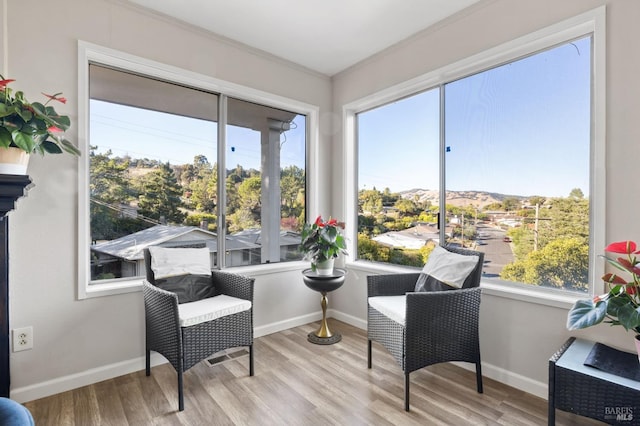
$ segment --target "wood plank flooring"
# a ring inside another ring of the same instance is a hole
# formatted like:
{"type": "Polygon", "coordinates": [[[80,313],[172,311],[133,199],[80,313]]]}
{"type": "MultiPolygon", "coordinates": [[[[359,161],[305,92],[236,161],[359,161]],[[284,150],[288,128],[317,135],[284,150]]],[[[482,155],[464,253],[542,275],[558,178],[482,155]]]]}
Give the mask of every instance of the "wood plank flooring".
{"type": "MultiPolygon", "coordinates": [[[[544,425],[547,421],[547,401],[486,378],[483,395],[476,392],[475,373],[447,363],[431,366],[411,374],[411,412],[404,412],[404,375],[392,358],[381,346],[374,344],[373,369],[367,369],[367,340],[365,331],[331,319],[330,329],[342,332],[343,338],[339,344],[324,346],[307,343],[307,334],[317,328],[319,323],[314,323],[258,338],[254,342],[255,364],[255,377],[248,377],[248,356],[243,356],[212,366],[205,360],[184,374],[185,411],[177,412],[177,375],[169,364],[154,367],[149,378],[141,371],[27,403],[38,426],[86,425],[418,425],[544,425]]],[[[601,424],[595,421],[557,411],[557,425],[601,424]]]]}

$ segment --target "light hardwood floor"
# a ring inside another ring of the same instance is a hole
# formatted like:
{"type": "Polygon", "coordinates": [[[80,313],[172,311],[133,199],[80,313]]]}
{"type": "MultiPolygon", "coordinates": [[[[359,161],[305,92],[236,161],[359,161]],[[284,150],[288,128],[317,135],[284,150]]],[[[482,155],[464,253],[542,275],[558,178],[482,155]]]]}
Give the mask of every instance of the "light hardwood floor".
{"type": "MultiPolygon", "coordinates": [[[[323,346],[307,342],[307,334],[319,326],[314,323],[255,339],[255,377],[248,377],[248,358],[244,356],[212,366],[205,360],[185,373],[185,411],[177,412],[177,375],[169,364],[154,367],[149,378],[141,371],[27,403],[38,426],[56,425],[366,425],[544,425],[547,421],[547,401],[486,378],[483,395],[476,392],[475,373],[447,363],[428,367],[411,374],[411,412],[405,412],[403,402],[403,374],[391,356],[380,346],[374,343],[373,368],[367,369],[367,332],[331,319],[331,329],[343,333],[343,340],[338,344],[323,346]]],[[[557,411],[557,425],[601,424],[584,418],[557,411]]]]}

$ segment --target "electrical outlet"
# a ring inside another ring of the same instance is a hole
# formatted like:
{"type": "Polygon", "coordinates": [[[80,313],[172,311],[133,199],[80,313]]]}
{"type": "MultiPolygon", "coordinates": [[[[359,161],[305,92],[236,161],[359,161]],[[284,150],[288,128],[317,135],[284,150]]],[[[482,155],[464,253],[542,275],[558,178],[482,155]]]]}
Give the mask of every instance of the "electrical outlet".
{"type": "Polygon", "coordinates": [[[32,325],[27,327],[13,329],[13,352],[21,351],[31,349],[33,348],[33,329],[32,325]]]}

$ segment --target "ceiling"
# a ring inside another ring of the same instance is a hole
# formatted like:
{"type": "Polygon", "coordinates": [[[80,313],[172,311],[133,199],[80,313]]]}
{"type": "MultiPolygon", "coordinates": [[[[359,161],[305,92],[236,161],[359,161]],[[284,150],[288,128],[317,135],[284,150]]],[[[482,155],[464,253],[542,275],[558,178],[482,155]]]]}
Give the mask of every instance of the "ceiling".
{"type": "Polygon", "coordinates": [[[269,53],[326,75],[331,76],[415,34],[479,1],[475,0],[324,0],[320,3],[303,0],[128,0],[136,4],[210,31],[241,43],[269,53]]]}

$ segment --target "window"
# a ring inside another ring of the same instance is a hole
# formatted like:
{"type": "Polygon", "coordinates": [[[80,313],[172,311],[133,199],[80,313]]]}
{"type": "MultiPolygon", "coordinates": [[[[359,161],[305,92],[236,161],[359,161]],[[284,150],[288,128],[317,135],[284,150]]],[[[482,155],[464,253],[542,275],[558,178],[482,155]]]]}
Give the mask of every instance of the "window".
{"type": "Polygon", "coordinates": [[[87,49],[87,145],[85,149],[86,180],[81,179],[81,242],[86,251],[81,256],[82,265],[80,298],[105,290],[135,288],[144,274],[143,249],[155,245],[170,247],[209,247],[213,267],[229,267],[281,262],[302,259],[297,249],[305,216],[306,195],[307,129],[309,108],[297,112],[239,99],[199,86],[199,79],[179,79],[172,73],[158,76],[156,67],[150,70],[133,61],[130,67],[109,65],[110,60],[87,49]],[[91,60],[92,55],[104,60],[91,60]]]}
{"type": "Polygon", "coordinates": [[[485,252],[484,280],[509,285],[526,285],[579,293],[592,292],[594,264],[594,241],[602,241],[602,234],[594,225],[594,218],[602,218],[600,205],[594,202],[593,193],[602,190],[600,173],[594,165],[601,160],[602,141],[599,124],[602,114],[595,97],[603,80],[595,80],[594,31],[592,26],[579,25],[561,35],[548,34],[528,37],[521,47],[493,51],[472,60],[426,76],[414,86],[414,93],[405,93],[394,99],[391,90],[372,98],[360,101],[346,107],[347,119],[352,111],[356,126],[358,172],[356,177],[358,227],[357,259],[413,266],[422,266],[436,244],[452,244],[485,252]],[[450,81],[439,80],[441,75],[456,75],[450,81]]]}
{"type": "Polygon", "coordinates": [[[358,169],[358,258],[368,260],[415,266],[421,266],[433,245],[426,242],[438,242],[439,170],[439,89],[432,89],[359,114],[357,120],[359,150],[358,169]]]}

